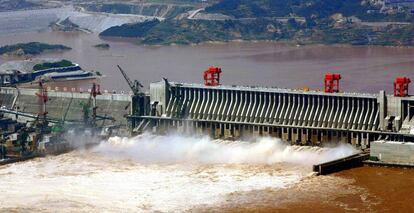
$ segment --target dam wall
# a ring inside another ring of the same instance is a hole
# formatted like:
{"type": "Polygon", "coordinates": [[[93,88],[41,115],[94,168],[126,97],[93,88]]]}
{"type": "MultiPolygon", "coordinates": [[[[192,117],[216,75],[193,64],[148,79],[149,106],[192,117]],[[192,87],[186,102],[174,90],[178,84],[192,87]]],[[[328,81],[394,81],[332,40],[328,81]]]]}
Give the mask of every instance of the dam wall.
{"type": "Polygon", "coordinates": [[[394,164],[405,165],[409,165],[414,166],[414,143],[410,143],[390,141],[375,141],[371,143],[370,152],[371,150],[371,157],[375,157],[378,162],[385,162],[394,164]]]}
{"type": "MultiPolygon", "coordinates": [[[[46,109],[50,118],[58,120],[61,120],[66,112],[67,111],[66,121],[82,121],[83,117],[83,109],[82,105],[88,103],[90,96],[88,92],[84,93],[74,92],[63,92],[50,90],[47,95],[49,99],[46,105],[46,109]]],[[[102,116],[111,117],[115,119],[114,122],[106,120],[105,124],[124,125],[128,124],[125,117],[131,113],[131,108],[132,96],[128,94],[118,94],[104,93],[96,97],[97,101],[97,115],[102,116]]],[[[0,103],[1,107],[14,110],[25,113],[37,115],[41,106],[42,106],[37,95],[38,91],[37,89],[26,89],[6,88],[2,87],[0,90],[0,103]]],[[[102,123],[101,120],[98,125],[102,123]]]]}
{"type": "Polygon", "coordinates": [[[196,132],[207,134],[215,138],[237,138],[263,136],[279,137],[294,144],[317,144],[329,142],[346,142],[357,146],[368,147],[370,142],[378,139],[407,140],[413,140],[414,120],[414,97],[397,97],[386,95],[383,90],[376,94],[350,93],[326,93],[318,91],[311,91],[256,87],[230,86],[209,86],[193,84],[172,83],[165,81],[150,84],[150,100],[152,111],[151,115],[132,115],[131,119],[135,121],[135,132],[149,130],[164,133],[171,131],[185,132],[189,133],[196,132]]]}

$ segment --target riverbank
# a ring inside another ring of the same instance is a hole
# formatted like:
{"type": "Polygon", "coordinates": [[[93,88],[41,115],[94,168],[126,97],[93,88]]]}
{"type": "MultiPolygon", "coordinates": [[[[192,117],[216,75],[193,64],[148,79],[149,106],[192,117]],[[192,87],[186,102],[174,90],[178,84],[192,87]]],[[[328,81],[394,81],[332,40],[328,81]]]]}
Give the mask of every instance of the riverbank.
{"type": "Polygon", "coordinates": [[[285,23],[272,18],[264,19],[255,18],[246,20],[203,20],[183,19],[177,20],[173,19],[159,20],[151,20],[139,23],[121,25],[112,27],[100,33],[100,36],[114,36],[132,38],[136,38],[137,43],[151,45],[161,45],[182,44],[187,45],[196,43],[239,40],[263,40],[286,41],[293,42],[299,44],[340,44],[363,45],[400,46],[414,46],[414,40],[411,38],[414,32],[413,25],[409,23],[399,24],[378,22],[378,25],[368,26],[350,22],[338,23],[330,19],[319,20],[318,24],[314,26],[310,26],[308,22],[298,22],[293,19],[285,23]]]}

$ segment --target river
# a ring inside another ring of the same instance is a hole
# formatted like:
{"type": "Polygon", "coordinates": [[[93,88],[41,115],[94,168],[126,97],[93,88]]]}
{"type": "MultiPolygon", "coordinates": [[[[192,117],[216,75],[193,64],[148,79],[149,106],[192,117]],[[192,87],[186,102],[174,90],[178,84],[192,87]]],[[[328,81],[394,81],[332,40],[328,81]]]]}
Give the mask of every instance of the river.
{"type": "MultiPolygon", "coordinates": [[[[47,54],[38,57],[60,57],[69,59],[81,65],[84,69],[100,71],[106,76],[102,81],[102,87],[111,90],[128,90],[128,86],[116,68],[117,64],[121,65],[132,79],[139,79],[146,87],[151,82],[159,81],[163,77],[167,77],[170,81],[181,82],[202,83],[202,72],[211,65],[220,66],[223,70],[222,84],[233,85],[251,85],[272,86],[284,88],[302,88],[321,89],[323,85],[323,77],[326,72],[337,72],[342,74],[341,90],[352,92],[368,92],[375,93],[381,90],[392,91],[394,78],[398,76],[407,76],[414,79],[414,48],[373,47],[363,46],[359,47],[351,46],[322,46],[318,45],[300,46],[271,42],[236,42],[217,44],[206,44],[190,46],[173,46],[153,47],[136,45],[133,41],[128,41],[116,39],[103,40],[95,34],[51,32],[34,32],[0,36],[0,45],[4,45],[19,42],[37,41],[51,43],[62,44],[72,47],[73,50],[61,53],[47,54]],[[104,42],[110,44],[111,48],[107,50],[101,50],[92,46],[104,42]]],[[[8,59],[2,58],[0,62],[8,59]]]]}
{"type": "MultiPolygon", "coordinates": [[[[258,144],[250,145],[240,142],[211,141],[205,138],[190,138],[179,136],[160,138],[147,135],[131,139],[114,138],[91,150],[78,150],[64,155],[47,157],[0,167],[0,211],[73,212],[179,212],[183,211],[198,212],[267,212],[271,211],[292,212],[389,212],[393,210],[414,211],[410,201],[414,194],[414,170],[368,167],[354,169],[327,176],[312,176],[311,163],[328,159],[327,155],[344,153],[341,147],[327,149],[287,147],[275,139],[260,139],[258,144]]],[[[121,65],[132,79],[138,79],[146,86],[165,77],[172,81],[202,83],[202,71],[212,65],[223,67],[223,84],[275,86],[280,87],[322,89],[323,75],[328,71],[342,73],[341,89],[345,91],[374,92],[381,90],[392,91],[393,79],[400,75],[414,78],[414,48],[334,46],[300,46],[271,42],[237,42],[188,46],[172,46],[156,47],[140,46],[131,41],[115,39],[103,40],[94,34],[49,32],[31,32],[0,36],[0,45],[34,41],[62,44],[72,47],[71,51],[43,55],[35,57],[55,57],[66,58],[80,64],[84,69],[99,71],[106,76],[102,79],[102,88],[109,90],[128,90],[126,83],[116,68],[117,64],[121,65]],[[97,49],[92,46],[103,42],[111,44],[110,50],[97,49]]],[[[1,58],[0,62],[15,59],[1,58]]]]}
{"type": "Polygon", "coordinates": [[[227,199],[239,193],[269,189],[282,189],[295,186],[304,179],[312,176],[311,165],[356,153],[351,145],[344,145],[334,148],[301,147],[289,146],[278,139],[262,138],[253,143],[238,141],[210,140],[206,137],[187,137],[178,135],[158,136],[145,134],[134,138],[124,138],[114,137],[91,149],[75,151],[64,155],[47,157],[0,167],[0,206],[5,210],[55,211],[61,209],[68,211],[84,212],[109,211],[128,212],[143,211],[154,212],[183,211],[207,207],[216,207],[227,203],[227,199]]]}
{"type": "Polygon", "coordinates": [[[175,212],[358,212],[392,212],[399,209],[403,212],[412,212],[414,208],[411,204],[414,182],[414,170],[373,167],[365,167],[344,171],[330,176],[314,176],[311,169],[314,164],[349,155],[356,151],[350,144],[329,148],[289,146],[278,139],[258,138],[255,142],[214,140],[204,137],[172,135],[160,136],[145,134],[134,138],[124,138],[114,137],[91,149],[80,149],[63,155],[46,157],[4,166],[0,166],[0,212],[175,212]]]}

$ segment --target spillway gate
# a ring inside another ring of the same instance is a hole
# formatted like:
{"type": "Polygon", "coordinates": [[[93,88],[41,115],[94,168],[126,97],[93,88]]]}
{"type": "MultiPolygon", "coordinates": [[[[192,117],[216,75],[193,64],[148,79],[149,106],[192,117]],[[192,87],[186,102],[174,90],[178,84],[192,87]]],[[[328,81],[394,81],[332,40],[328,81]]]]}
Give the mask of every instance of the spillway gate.
{"type": "MultiPolygon", "coordinates": [[[[386,95],[383,90],[376,94],[348,93],[326,93],[318,91],[308,91],[261,87],[221,86],[212,87],[194,84],[171,83],[165,80],[151,84],[146,109],[130,116],[131,128],[134,132],[151,131],[163,134],[173,131],[191,134],[197,133],[209,135],[214,138],[238,138],[264,136],[279,137],[286,141],[297,144],[317,144],[329,142],[346,142],[363,147],[368,147],[370,142],[380,138],[392,140],[414,140],[414,97],[397,97],[386,95]]],[[[134,105],[143,105],[141,102],[134,105]]]]}

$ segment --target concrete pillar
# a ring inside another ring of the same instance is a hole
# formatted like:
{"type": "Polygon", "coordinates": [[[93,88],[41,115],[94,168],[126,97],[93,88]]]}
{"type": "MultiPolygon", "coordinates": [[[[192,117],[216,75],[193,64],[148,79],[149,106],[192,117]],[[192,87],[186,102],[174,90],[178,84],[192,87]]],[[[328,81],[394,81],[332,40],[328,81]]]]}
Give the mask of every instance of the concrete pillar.
{"type": "Polygon", "coordinates": [[[260,131],[258,126],[252,126],[253,132],[253,136],[256,137],[260,137],[260,131]]]}
{"type": "Polygon", "coordinates": [[[321,131],[321,138],[320,142],[322,143],[326,143],[330,142],[329,139],[329,135],[330,131],[321,131]]]}
{"type": "Polygon", "coordinates": [[[299,136],[300,130],[295,128],[295,129],[292,130],[292,138],[291,136],[292,140],[291,138],[292,143],[295,143],[299,141],[299,136]]]}
{"type": "Polygon", "coordinates": [[[204,132],[203,128],[202,123],[197,122],[196,124],[197,124],[196,130],[197,128],[196,133],[199,135],[203,135],[204,133],[204,132]]]}
{"type": "Polygon", "coordinates": [[[319,141],[318,136],[318,130],[312,129],[314,130],[309,130],[312,132],[311,137],[311,141],[314,145],[315,144],[319,141]]]}
{"type": "Polygon", "coordinates": [[[289,133],[290,129],[288,128],[282,128],[282,140],[285,141],[290,141],[289,138],[289,133]]]}
{"type": "Polygon", "coordinates": [[[232,138],[233,136],[231,132],[233,131],[231,131],[232,125],[230,124],[225,124],[223,125],[224,127],[224,138],[227,139],[232,138]]]}
{"type": "Polygon", "coordinates": [[[264,126],[265,127],[261,127],[263,128],[262,135],[264,137],[269,137],[270,135],[270,127],[264,126]]]}
{"type": "Polygon", "coordinates": [[[349,132],[341,132],[340,138],[340,142],[343,143],[349,143],[348,138],[350,137],[349,132]]]}
{"type": "Polygon", "coordinates": [[[234,128],[234,138],[237,139],[241,137],[241,130],[242,126],[238,125],[235,125],[234,128]]]}
{"type": "Polygon", "coordinates": [[[385,130],[386,129],[385,118],[387,114],[387,110],[386,95],[385,91],[381,90],[379,93],[378,99],[377,99],[379,106],[379,114],[380,120],[379,127],[381,130],[385,130]]]}
{"type": "Polygon", "coordinates": [[[358,144],[358,133],[351,133],[351,143],[353,146],[357,146],[358,144]]]}

